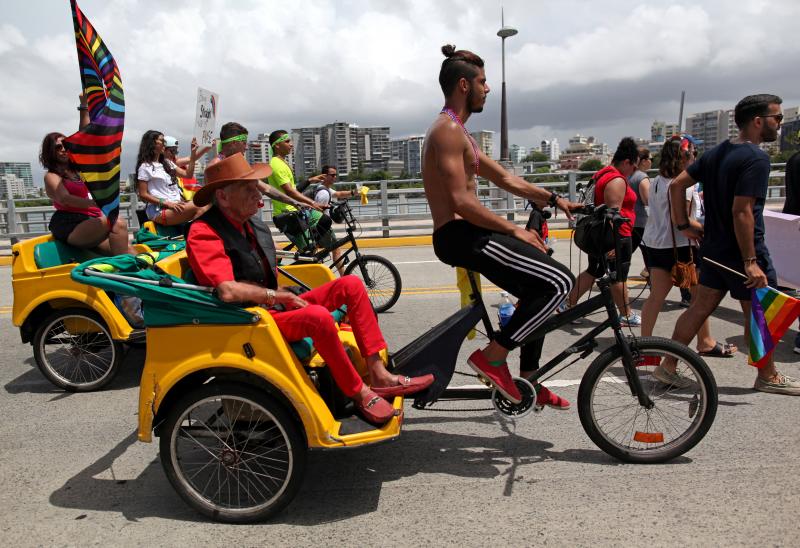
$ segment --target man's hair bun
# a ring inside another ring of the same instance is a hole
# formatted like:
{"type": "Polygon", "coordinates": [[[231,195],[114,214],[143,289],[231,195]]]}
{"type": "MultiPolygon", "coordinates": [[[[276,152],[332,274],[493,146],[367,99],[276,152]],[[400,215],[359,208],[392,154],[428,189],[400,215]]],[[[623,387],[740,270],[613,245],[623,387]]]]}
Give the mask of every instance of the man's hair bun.
{"type": "Polygon", "coordinates": [[[445,57],[450,58],[455,54],[456,50],[455,46],[453,45],[448,44],[443,46],[442,46],[441,50],[445,57]]]}

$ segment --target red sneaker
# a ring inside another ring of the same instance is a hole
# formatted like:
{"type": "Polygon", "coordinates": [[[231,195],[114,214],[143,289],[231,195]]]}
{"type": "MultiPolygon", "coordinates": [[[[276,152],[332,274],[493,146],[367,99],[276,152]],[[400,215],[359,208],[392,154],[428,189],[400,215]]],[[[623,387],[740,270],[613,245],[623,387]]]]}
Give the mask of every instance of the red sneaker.
{"type": "Polygon", "coordinates": [[[544,386],[539,385],[539,389],[537,395],[537,405],[544,406],[559,410],[568,410],[571,405],[569,401],[557,395],[544,386]]]}
{"type": "Polygon", "coordinates": [[[476,350],[468,359],[468,365],[474,370],[490,381],[495,388],[507,399],[513,403],[518,404],[522,402],[522,396],[512,378],[506,362],[492,362],[488,361],[480,350],[476,350]]]}

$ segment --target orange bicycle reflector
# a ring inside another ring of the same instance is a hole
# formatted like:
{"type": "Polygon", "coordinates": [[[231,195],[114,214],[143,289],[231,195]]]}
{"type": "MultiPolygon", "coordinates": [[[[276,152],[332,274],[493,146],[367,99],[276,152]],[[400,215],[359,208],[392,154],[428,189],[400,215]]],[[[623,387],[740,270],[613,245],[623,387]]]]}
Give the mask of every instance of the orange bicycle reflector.
{"type": "Polygon", "coordinates": [[[663,443],[664,439],[663,433],[659,432],[650,433],[646,432],[636,431],[633,437],[634,441],[642,443],[663,443]]]}

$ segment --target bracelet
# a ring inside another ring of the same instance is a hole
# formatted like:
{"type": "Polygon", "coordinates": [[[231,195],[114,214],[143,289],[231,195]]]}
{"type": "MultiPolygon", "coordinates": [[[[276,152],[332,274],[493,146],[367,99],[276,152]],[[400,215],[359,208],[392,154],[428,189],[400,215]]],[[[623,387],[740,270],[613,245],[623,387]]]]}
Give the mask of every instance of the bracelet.
{"type": "Polygon", "coordinates": [[[551,194],[547,202],[549,206],[553,207],[555,206],[557,201],[560,197],[560,195],[559,194],[555,192],[551,192],[551,194]]]}
{"type": "Polygon", "coordinates": [[[159,199],[158,203],[160,208],[163,208],[164,200],[163,198],[159,198],[159,199]]]}
{"type": "Polygon", "coordinates": [[[267,288],[266,291],[266,300],[265,304],[268,306],[273,306],[275,303],[275,298],[276,294],[274,290],[267,288]]]}
{"type": "Polygon", "coordinates": [[[754,263],[757,261],[757,257],[753,256],[754,257],[750,257],[743,259],[743,263],[746,264],[754,263]]]}
{"type": "Polygon", "coordinates": [[[690,224],[691,223],[688,222],[684,223],[675,225],[675,227],[677,230],[681,230],[681,231],[686,229],[689,228],[690,224]]]}
{"type": "Polygon", "coordinates": [[[79,105],[77,108],[78,111],[84,111],[88,110],[88,106],[79,105]]]}

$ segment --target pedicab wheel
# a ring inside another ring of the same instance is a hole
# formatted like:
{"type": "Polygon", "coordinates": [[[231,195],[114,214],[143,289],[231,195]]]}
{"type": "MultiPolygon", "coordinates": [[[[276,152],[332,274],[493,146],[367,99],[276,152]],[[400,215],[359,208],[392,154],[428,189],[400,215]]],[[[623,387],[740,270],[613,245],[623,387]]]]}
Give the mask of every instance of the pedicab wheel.
{"type": "Polygon", "coordinates": [[[69,308],[57,311],[48,316],[35,332],[33,342],[34,358],[43,375],[55,385],[67,391],[82,392],[97,390],[111,382],[118,371],[122,358],[122,345],[112,338],[109,330],[99,314],[91,310],[83,308],[69,308]]]}
{"type": "Polygon", "coordinates": [[[388,310],[398,301],[402,288],[402,283],[399,271],[391,262],[383,257],[372,255],[362,255],[348,265],[344,275],[353,274],[357,276],[363,281],[375,312],[380,313],[388,310]]]}
{"type": "Polygon", "coordinates": [[[706,435],[714,420],[718,402],[716,383],[709,368],[699,356],[687,347],[671,340],[657,337],[642,337],[632,341],[634,360],[641,385],[654,404],[651,409],[645,409],[631,392],[618,345],[613,346],[596,358],[588,368],[581,382],[578,395],[578,411],[583,428],[595,444],[608,454],[626,462],[639,463],[656,463],[668,461],[690,450],[706,435]],[[677,377],[665,376],[658,366],[667,356],[677,359],[677,377]]]}
{"type": "Polygon", "coordinates": [[[191,507],[214,520],[232,523],[244,523],[264,520],[283,509],[294,497],[301,483],[305,469],[307,446],[303,432],[282,405],[259,389],[238,383],[219,382],[205,385],[185,395],[169,411],[160,437],[160,458],[167,477],[177,492],[191,507]]]}
{"type": "Polygon", "coordinates": [[[497,389],[493,389],[491,397],[492,403],[496,411],[513,419],[521,418],[534,411],[536,406],[537,392],[534,386],[526,379],[519,377],[514,377],[513,379],[522,396],[522,400],[518,405],[505,398],[497,389]]]}

